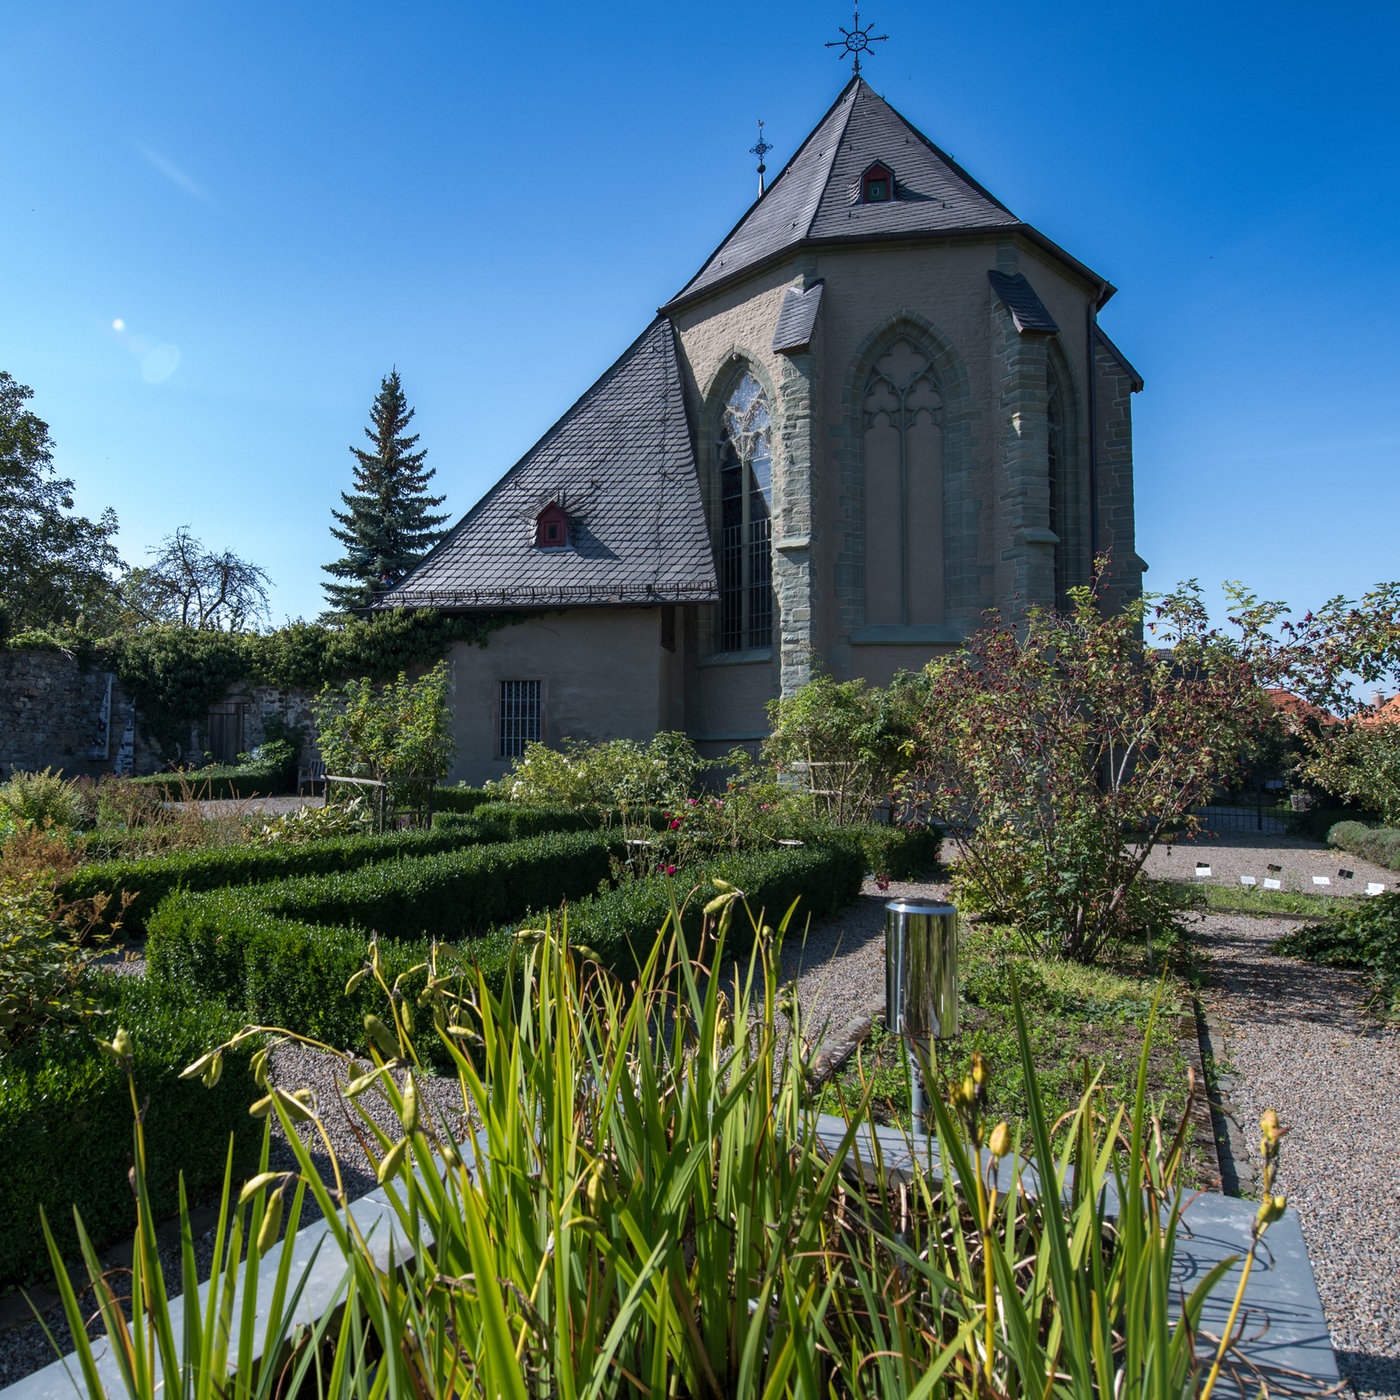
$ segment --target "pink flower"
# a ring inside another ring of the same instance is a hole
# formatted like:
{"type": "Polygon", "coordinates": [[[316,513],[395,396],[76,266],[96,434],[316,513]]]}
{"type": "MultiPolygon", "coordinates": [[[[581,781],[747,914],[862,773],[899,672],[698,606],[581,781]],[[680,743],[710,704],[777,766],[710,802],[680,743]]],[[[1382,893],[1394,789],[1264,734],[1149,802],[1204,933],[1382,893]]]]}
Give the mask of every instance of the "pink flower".
{"type": "Polygon", "coordinates": [[[680,828],[682,824],[680,818],[671,820],[669,829],[676,830],[680,828]]]}
{"type": "Polygon", "coordinates": [[[669,876],[674,876],[676,872],[676,867],[673,865],[667,865],[665,873],[669,876]]]}

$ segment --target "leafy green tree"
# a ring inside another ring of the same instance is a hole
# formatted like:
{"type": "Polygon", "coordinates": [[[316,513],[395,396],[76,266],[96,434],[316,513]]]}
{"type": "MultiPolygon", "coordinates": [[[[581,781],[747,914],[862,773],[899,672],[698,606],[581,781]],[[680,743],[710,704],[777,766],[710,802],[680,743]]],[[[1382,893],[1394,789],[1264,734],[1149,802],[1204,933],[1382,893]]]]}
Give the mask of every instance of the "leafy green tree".
{"type": "Polygon", "coordinates": [[[909,765],[907,753],[923,687],[923,676],[900,671],[888,688],[871,688],[860,678],[842,683],[819,674],[793,694],[773,701],[768,706],[772,732],[763,749],[764,758],[781,773],[798,774],[812,795],[817,810],[838,824],[870,820],[876,809],[891,801],[909,765]]]}
{"type": "Polygon", "coordinates": [[[105,621],[116,599],[115,576],[123,566],[113,541],[118,529],[116,514],[109,508],[95,521],[73,513],[73,481],[56,475],[48,425],[25,406],[33,391],[0,370],[0,632],[70,626],[82,620],[95,627],[105,621]]]}
{"type": "Polygon", "coordinates": [[[450,678],[445,660],[413,682],[401,671],[396,680],[379,685],[368,679],[352,679],[339,687],[326,686],[313,703],[319,748],[328,772],[336,776],[366,778],[387,784],[389,805],[422,807],[433,785],[447,773],[456,745],[451,735],[450,678]]]}
{"type": "Polygon", "coordinates": [[[1301,770],[1308,780],[1378,816],[1386,825],[1400,827],[1400,720],[1367,724],[1354,720],[1338,726],[1332,731],[1309,737],[1311,751],[1301,770]]]}
{"type": "Polygon", "coordinates": [[[1387,824],[1400,826],[1400,724],[1381,722],[1367,710],[1361,695],[1371,686],[1394,687],[1400,680],[1400,581],[1382,582],[1355,600],[1338,595],[1296,621],[1282,625],[1279,650],[1281,683],[1328,711],[1340,721],[1323,725],[1304,725],[1297,712],[1290,714],[1294,736],[1304,751],[1296,770],[1303,780],[1378,815],[1387,824]]]}
{"type": "Polygon", "coordinates": [[[336,522],[330,532],[347,550],[341,558],[322,567],[338,581],[322,586],[334,613],[366,613],[375,600],[403,579],[442,535],[439,527],[448,516],[432,512],[446,498],[429,496],[427,485],[436,472],[423,466],[426,450],[413,450],[419,435],[405,432],[415,412],[408,408],[396,368],[382,380],[365,433],[374,450],[350,448],[356,459],[353,493],[340,493],[347,510],[332,510],[336,522]]]}

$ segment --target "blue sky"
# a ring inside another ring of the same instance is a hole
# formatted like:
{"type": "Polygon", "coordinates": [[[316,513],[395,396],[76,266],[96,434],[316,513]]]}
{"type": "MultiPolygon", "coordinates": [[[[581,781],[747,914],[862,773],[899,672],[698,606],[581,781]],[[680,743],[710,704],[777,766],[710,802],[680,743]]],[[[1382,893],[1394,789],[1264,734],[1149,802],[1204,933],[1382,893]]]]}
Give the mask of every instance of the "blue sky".
{"type": "MultiPolygon", "coordinates": [[[[603,370],[689,277],[753,199],[756,118],[764,118],[775,172],[825,111],[849,73],[823,42],[853,21],[839,2],[488,6],[411,0],[197,3],[181,0],[6,5],[1,35],[0,366],[31,387],[85,512],[116,507],[129,561],[182,524],[268,569],[276,621],[321,611],[320,566],[337,555],[328,527],[382,374],[397,365],[447,508],[460,515],[603,370]]],[[[1400,136],[1393,93],[1400,4],[1273,4],[871,0],[861,17],[889,36],[865,67],[871,84],[1016,212],[1121,288],[1101,322],[1147,380],[1135,403],[1139,547],[1153,587],[1234,578],[1302,607],[1400,574],[1395,543],[1400,490],[1400,136]]]]}

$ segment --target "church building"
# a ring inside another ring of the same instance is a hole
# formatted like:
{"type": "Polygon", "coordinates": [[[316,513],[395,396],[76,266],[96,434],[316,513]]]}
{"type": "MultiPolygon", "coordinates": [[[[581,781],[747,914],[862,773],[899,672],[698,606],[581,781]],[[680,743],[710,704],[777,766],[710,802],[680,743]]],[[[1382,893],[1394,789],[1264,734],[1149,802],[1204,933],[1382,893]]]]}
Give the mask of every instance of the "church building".
{"type": "Polygon", "coordinates": [[[594,741],[683,729],[707,755],[756,744],[768,733],[766,705],[820,672],[880,684],[963,642],[993,607],[1009,617],[1088,581],[1094,556],[1111,555],[1110,606],[1139,593],[1144,565],[1135,552],[1130,398],[1143,382],[1096,321],[1115,288],[1005,206],[856,76],[755,204],[618,360],[469,512],[382,605],[464,610],[537,609],[529,619],[493,633],[485,650],[461,645],[452,656],[458,777],[474,783],[502,775],[528,742],[594,741]]]}

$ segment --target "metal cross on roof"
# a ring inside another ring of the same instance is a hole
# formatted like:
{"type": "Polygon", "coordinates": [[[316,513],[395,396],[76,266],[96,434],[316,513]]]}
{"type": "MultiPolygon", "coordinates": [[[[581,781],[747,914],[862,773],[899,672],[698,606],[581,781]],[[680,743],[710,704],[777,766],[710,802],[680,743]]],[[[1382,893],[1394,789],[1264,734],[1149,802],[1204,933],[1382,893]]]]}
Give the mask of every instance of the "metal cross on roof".
{"type": "Polygon", "coordinates": [[[759,137],[757,144],[750,148],[750,152],[757,155],[759,162],[757,168],[759,180],[759,195],[762,196],[765,190],[765,178],[766,166],[764,159],[767,153],[774,147],[764,139],[763,128],[765,124],[762,119],[758,119],[759,137]]]}
{"type": "Polygon", "coordinates": [[[828,41],[825,47],[835,47],[852,56],[853,75],[859,75],[861,68],[860,56],[862,52],[868,52],[871,43],[887,41],[888,35],[873,36],[869,31],[874,25],[868,25],[862,28],[859,23],[858,5],[853,12],[853,28],[848,32],[844,27],[838,26],[844,36],[842,40],[828,41]]]}

